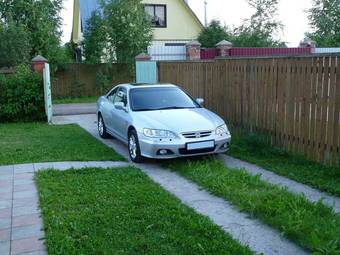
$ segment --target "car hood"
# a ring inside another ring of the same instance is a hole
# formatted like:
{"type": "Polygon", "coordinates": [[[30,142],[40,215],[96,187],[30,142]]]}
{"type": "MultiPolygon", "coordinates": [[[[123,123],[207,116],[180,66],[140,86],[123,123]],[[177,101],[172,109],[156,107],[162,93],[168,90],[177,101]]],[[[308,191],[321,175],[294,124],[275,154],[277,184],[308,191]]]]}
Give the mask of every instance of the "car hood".
{"type": "Polygon", "coordinates": [[[224,124],[224,121],[220,117],[208,110],[204,108],[196,108],[192,109],[184,109],[164,110],[152,111],[134,112],[135,118],[137,124],[141,129],[146,128],[163,129],[172,131],[178,133],[188,132],[195,131],[203,131],[214,130],[218,126],[224,124]]]}

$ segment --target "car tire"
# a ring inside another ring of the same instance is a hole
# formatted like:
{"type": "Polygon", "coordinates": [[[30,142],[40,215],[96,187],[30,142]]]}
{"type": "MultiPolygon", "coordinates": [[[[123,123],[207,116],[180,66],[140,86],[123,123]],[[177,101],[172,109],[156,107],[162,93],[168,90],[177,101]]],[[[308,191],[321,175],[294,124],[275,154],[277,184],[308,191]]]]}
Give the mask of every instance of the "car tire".
{"type": "Polygon", "coordinates": [[[98,122],[97,124],[98,128],[98,132],[100,137],[105,139],[110,137],[110,136],[107,132],[105,124],[103,119],[100,113],[98,116],[98,122]]]}
{"type": "Polygon", "coordinates": [[[141,154],[141,152],[138,138],[137,133],[135,130],[131,130],[128,135],[128,150],[130,158],[133,162],[140,163],[144,162],[144,158],[141,154]]]}

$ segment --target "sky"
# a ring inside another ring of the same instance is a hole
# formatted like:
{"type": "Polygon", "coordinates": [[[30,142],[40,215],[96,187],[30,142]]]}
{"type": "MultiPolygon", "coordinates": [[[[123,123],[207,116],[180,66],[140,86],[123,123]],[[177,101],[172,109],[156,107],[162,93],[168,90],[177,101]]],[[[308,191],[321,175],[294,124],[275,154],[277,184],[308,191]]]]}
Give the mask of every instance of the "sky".
{"type": "MultiPolygon", "coordinates": [[[[304,37],[304,33],[310,30],[308,23],[306,10],[312,7],[312,0],[279,0],[279,12],[278,19],[284,24],[284,28],[279,37],[291,47],[296,47],[303,38],[304,37]]],[[[240,25],[244,19],[250,18],[252,10],[248,5],[246,0],[207,0],[208,4],[207,9],[207,14],[208,20],[217,19],[221,21],[221,23],[231,27],[240,25]]],[[[62,41],[65,43],[70,41],[72,28],[73,4],[73,0],[64,0],[64,9],[61,14],[63,21],[63,36],[62,41]]],[[[190,6],[201,20],[204,24],[204,0],[187,0],[190,6]]]]}

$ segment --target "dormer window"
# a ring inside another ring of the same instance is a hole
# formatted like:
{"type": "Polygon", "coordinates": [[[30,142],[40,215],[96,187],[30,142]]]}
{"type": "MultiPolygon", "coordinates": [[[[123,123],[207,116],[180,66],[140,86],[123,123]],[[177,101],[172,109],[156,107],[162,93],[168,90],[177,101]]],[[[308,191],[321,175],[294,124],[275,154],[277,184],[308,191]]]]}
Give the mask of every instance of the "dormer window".
{"type": "Polygon", "coordinates": [[[158,27],[163,28],[167,26],[166,7],[166,5],[148,4],[145,5],[145,10],[151,22],[154,27],[158,27]]]}

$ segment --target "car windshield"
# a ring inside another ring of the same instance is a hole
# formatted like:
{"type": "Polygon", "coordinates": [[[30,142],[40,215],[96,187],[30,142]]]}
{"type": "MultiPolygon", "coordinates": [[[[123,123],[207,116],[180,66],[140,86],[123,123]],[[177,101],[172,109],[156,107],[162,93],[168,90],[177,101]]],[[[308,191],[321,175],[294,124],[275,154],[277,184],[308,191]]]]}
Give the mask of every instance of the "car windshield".
{"type": "Polygon", "coordinates": [[[180,89],[175,87],[156,87],[154,88],[139,88],[131,89],[130,93],[130,97],[131,107],[133,111],[149,111],[156,110],[177,109],[196,108],[201,107],[194,100],[180,89]]]}

